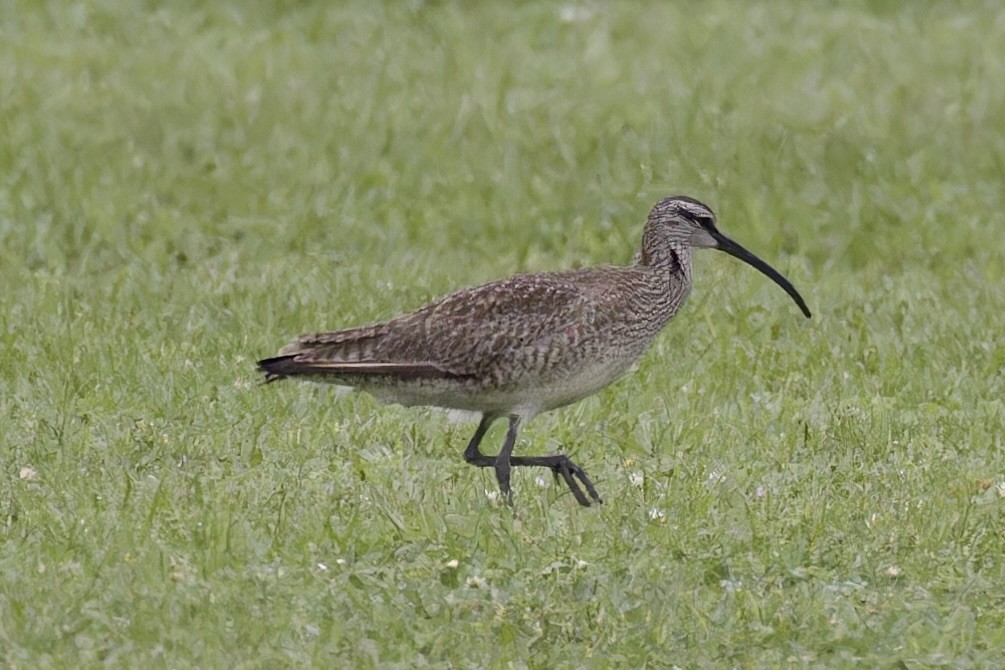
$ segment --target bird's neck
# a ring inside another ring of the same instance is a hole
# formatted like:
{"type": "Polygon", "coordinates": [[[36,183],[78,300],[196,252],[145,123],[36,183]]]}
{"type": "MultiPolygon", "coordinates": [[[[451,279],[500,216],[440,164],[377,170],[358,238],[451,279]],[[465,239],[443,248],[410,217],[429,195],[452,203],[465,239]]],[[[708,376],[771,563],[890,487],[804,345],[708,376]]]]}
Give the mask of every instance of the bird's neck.
{"type": "Polygon", "coordinates": [[[633,299],[644,306],[642,319],[650,330],[648,342],[662,329],[686,300],[690,292],[691,284],[691,247],[685,242],[677,242],[664,238],[653,240],[646,236],[643,240],[643,244],[636,257],[636,268],[643,269],[643,281],[635,285],[637,292],[633,299]]]}
{"type": "Polygon", "coordinates": [[[647,229],[644,234],[641,248],[637,256],[637,262],[639,266],[651,268],[662,274],[673,276],[689,283],[691,279],[691,256],[692,250],[689,244],[657,236],[647,229]]]}

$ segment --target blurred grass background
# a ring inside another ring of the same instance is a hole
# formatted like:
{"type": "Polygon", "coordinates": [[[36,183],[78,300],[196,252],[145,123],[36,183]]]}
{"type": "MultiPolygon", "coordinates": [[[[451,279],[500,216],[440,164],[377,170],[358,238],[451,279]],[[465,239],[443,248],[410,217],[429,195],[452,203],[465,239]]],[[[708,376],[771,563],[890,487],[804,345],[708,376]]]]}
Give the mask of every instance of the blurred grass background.
{"type": "Polygon", "coordinates": [[[668,667],[1000,667],[1005,659],[1005,460],[1003,456],[1005,112],[1005,11],[996,2],[702,3],[142,3],[96,0],[76,3],[0,2],[0,511],[0,660],[6,667],[668,667]],[[569,451],[606,497],[602,510],[583,510],[551,479],[517,472],[515,511],[493,502],[494,480],[460,458],[474,423],[432,411],[379,406],[373,399],[295,383],[261,388],[253,365],[296,333],[384,319],[454,289],[514,273],[631,260],[649,206],[669,193],[687,193],[714,206],[724,230],[790,276],[815,312],[807,322],[776,286],[723,254],[700,254],[693,297],[633,374],[601,394],[530,424],[519,452],[569,451]]]}

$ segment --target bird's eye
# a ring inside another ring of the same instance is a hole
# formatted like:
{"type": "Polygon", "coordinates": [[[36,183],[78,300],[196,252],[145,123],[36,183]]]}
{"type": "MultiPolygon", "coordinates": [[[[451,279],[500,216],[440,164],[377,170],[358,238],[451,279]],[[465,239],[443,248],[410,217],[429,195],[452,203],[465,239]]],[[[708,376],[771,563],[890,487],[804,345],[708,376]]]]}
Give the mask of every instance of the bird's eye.
{"type": "Polygon", "coordinates": [[[708,228],[714,225],[714,218],[710,215],[704,212],[689,211],[685,213],[685,217],[698,226],[704,228],[708,228]]]}

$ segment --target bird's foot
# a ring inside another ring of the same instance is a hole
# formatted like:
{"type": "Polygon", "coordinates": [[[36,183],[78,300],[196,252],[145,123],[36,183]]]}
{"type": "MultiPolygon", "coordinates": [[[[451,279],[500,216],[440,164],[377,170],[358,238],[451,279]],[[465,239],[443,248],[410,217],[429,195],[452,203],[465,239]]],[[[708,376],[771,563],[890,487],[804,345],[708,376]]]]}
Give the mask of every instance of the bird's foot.
{"type": "Polygon", "coordinates": [[[603,502],[589,478],[583,470],[566,456],[560,454],[558,462],[551,467],[556,479],[561,475],[579,504],[583,506],[590,506],[591,502],[584,494],[576,480],[578,478],[594,501],[599,504],[603,502]]]}
{"type": "Polygon", "coordinates": [[[512,457],[509,463],[513,466],[531,466],[546,467],[552,470],[556,480],[561,477],[567,485],[579,504],[583,506],[591,506],[591,499],[599,505],[603,502],[586,473],[567,456],[562,453],[548,456],[512,457]],[[583,491],[580,482],[586,490],[586,494],[583,491]]]}

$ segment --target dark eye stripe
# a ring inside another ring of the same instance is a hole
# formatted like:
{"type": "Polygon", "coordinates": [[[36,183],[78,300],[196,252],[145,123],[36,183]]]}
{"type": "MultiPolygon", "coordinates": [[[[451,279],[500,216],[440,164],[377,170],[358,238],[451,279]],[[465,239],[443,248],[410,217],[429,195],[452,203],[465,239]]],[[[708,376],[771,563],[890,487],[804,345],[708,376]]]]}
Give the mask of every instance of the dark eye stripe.
{"type": "Polygon", "coordinates": [[[706,228],[712,228],[715,224],[715,216],[713,211],[705,204],[688,196],[678,195],[672,196],[662,201],[673,207],[676,215],[688,220],[697,225],[706,228]]]}
{"type": "Polygon", "coordinates": [[[711,225],[715,222],[712,216],[705,212],[697,212],[686,208],[682,208],[679,213],[685,218],[701,226],[706,227],[711,225]]]}

